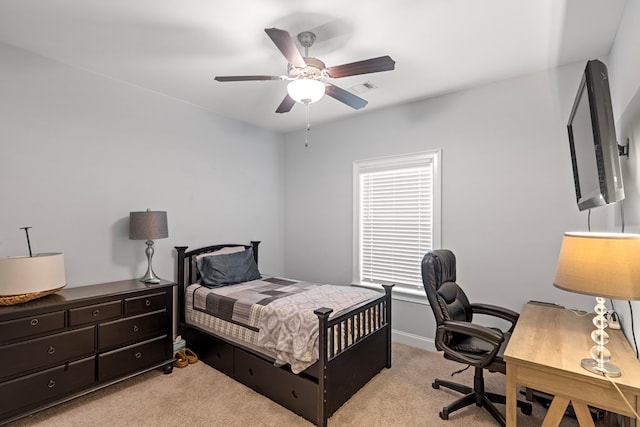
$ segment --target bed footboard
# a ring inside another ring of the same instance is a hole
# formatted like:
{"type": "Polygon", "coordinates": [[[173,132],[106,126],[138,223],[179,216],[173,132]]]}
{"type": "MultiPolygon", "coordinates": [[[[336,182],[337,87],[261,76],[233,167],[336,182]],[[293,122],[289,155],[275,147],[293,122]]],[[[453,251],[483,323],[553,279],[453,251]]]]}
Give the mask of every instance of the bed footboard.
{"type": "Polygon", "coordinates": [[[370,302],[362,304],[339,316],[329,320],[332,309],[322,308],[314,311],[319,320],[318,400],[318,416],[317,425],[326,426],[327,420],[333,413],[382,369],[391,367],[391,292],[393,285],[383,285],[386,294],[370,302]]]}

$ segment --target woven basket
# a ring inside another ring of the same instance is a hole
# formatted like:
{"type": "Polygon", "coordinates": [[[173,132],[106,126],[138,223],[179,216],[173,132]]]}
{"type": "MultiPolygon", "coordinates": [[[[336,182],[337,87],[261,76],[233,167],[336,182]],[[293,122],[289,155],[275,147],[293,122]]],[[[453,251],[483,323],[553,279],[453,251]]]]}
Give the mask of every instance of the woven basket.
{"type": "Polygon", "coordinates": [[[4,296],[0,296],[0,306],[7,306],[14,305],[27,302],[32,300],[46,296],[57,292],[64,288],[64,285],[63,287],[37,292],[24,294],[4,296]]]}

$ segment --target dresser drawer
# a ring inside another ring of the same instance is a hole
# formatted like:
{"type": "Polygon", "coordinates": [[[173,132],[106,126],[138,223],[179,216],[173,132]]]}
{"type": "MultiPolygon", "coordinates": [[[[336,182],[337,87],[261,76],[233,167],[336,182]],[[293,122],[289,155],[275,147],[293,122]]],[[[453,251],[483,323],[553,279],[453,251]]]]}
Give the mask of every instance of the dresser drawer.
{"type": "Polygon", "coordinates": [[[61,398],[95,383],[95,356],[60,366],[0,384],[0,417],[10,416],[25,410],[31,409],[41,403],[61,398]]]}
{"type": "Polygon", "coordinates": [[[128,298],[124,300],[124,314],[127,315],[155,311],[166,308],[167,296],[165,292],[161,292],[132,298],[128,298]]]}
{"type": "Polygon", "coordinates": [[[164,361],[169,359],[168,350],[171,344],[167,335],[160,337],[120,349],[98,355],[98,380],[101,382],[108,380],[117,378],[164,361]]]}
{"type": "Polygon", "coordinates": [[[98,350],[105,350],[116,346],[143,340],[167,333],[168,324],[166,311],[162,310],[153,313],[130,317],[98,325],[98,350]]]}
{"type": "Polygon", "coordinates": [[[50,366],[80,358],[92,354],[95,350],[95,325],[67,332],[60,333],[11,345],[0,347],[0,378],[2,378],[43,367],[50,366]]]}
{"type": "Polygon", "coordinates": [[[69,310],[69,326],[75,326],[110,319],[121,315],[121,300],[104,303],[69,310]]]}
{"type": "Polygon", "coordinates": [[[65,327],[65,311],[58,311],[56,312],[43,314],[0,323],[0,342],[6,342],[48,332],[52,332],[65,327]]]}

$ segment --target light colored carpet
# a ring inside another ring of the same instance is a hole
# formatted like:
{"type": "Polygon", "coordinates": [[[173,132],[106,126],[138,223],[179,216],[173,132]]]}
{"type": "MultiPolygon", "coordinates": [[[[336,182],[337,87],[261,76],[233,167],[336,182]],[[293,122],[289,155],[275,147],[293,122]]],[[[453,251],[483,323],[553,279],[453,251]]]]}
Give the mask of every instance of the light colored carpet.
{"type": "MultiPolygon", "coordinates": [[[[87,426],[279,426],[293,426],[308,427],[312,424],[275,403],[201,362],[182,369],[175,368],[172,375],[165,375],[156,370],[11,423],[11,427],[44,426],[50,427],[87,426]]],[[[455,399],[459,394],[445,389],[435,390],[431,385],[434,378],[448,378],[460,365],[443,359],[442,355],[399,344],[393,344],[393,367],[382,371],[336,412],[329,420],[329,427],[346,426],[493,426],[498,425],[484,409],[473,406],[460,410],[451,415],[449,421],[443,421],[437,416],[440,408],[455,399]]],[[[526,427],[540,426],[545,413],[541,405],[535,403],[533,416],[526,416],[518,411],[518,425],[526,427]]],[[[504,375],[486,373],[486,387],[488,391],[504,393],[504,375]]],[[[471,384],[473,371],[470,369],[454,377],[455,381],[471,384]]],[[[576,420],[566,417],[561,426],[577,426],[576,420]]]]}

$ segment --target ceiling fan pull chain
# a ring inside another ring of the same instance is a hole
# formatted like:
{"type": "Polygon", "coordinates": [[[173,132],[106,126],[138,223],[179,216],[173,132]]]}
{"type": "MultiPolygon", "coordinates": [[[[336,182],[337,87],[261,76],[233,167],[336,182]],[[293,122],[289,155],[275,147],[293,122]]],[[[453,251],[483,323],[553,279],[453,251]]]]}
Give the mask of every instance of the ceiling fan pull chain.
{"type": "Polygon", "coordinates": [[[305,148],[308,148],[309,142],[308,143],[308,138],[310,130],[310,109],[309,102],[305,102],[306,118],[306,123],[305,144],[305,148]]]}

